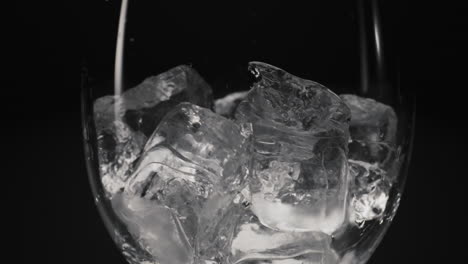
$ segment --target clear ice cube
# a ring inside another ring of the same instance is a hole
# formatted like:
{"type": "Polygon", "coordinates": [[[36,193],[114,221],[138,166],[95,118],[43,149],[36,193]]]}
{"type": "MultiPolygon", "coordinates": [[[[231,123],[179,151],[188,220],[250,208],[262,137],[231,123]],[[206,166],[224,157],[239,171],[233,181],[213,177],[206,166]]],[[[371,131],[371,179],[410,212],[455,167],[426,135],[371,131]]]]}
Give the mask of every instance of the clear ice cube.
{"type": "Polygon", "coordinates": [[[351,190],[352,194],[351,205],[350,221],[362,225],[366,221],[380,218],[383,214],[386,208],[387,203],[391,186],[391,182],[387,179],[386,172],[378,167],[378,165],[361,161],[349,160],[350,176],[354,180],[354,184],[351,190]]]}
{"type": "Polygon", "coordinates": [[[229,118],[233,118],[234,116],[235,111],[240,102],[246,97],[249,91],[240,91],[242,92],[237,92],[229,94],[222,98],[215,100],[214,104],[214,108],[215,112],[221,115],[229,118]]]}
{"type": "Polygon", "coordinates": [[[119,96],[105,96],[96,100],[94,106],[96,129],[99,131],[112,128],[114,120],[122,120],[134,131],[141,131],[147,138],[152,134],[157,125],[168,111],[181,102],[190,102],[200,106],[210,108],[213,102],[212,97],[212,89],[194,69],[185,65],[180,65],[158,75],[146,78],[142,83],[124,92],[119,96]]]}
{"type": "Polygon", "coordinates": [[[393,164],[395,157],[396,132],[397,126],[397,118],[393,109],[389,106],[369,98],[365,98],[354,95],[339,95],[351,110],[350,134],[352,142],[349,145],[349,159],[364,161],[371,163],[378,163],[381,168],[388,169],[393,164]]]}
{"type": "Polygon", "coordinates": [[[349,94],[339,95],[351,110],[351,114],[350,131],[352,139],[367,142],[382,142],[395,143],[396,138],[397,120],[396,114],[391,107],[370,98],[365,98],[349,94]]]}
{"type": "Polygon", "coordinates": [[[212,106],[212,89],[195,70],[189,66],[181,65],[158,75],[146,79],[140,84],[126,91],[119,96],[105,96],[96,100],[94,104],[94,117],[98,140],[100,170],[104,186],[108,193],[113,194],[123,187],[124,183],[133,171],[133,165],[139,156],[145,143],[165,114],[181,102],[187,101],[208,108],[212,106]]]}
{"type": "Polygon", "coordinates": [[[150,200],[133,195],[128,195],[124,193],[117,193],[112,198],[112,205],[117,215],[125,225],[129,233],[135,237],[141,248],[151,255],[150,263],[163,263],[186,264],[192,263],[194,253],[188,238],[176,212],[165,206],[150,200]]]}
{"type": "Polygon", "coordinates": [[[231,247],[231,255],[228,263],[300,263],[331,264],[336,263],[337,255],[330,249],[331,237],[325,233],[312,231],[300,232],[280,231],[269,228],[263,225],[252,211],[247,211],[242,215],[234,231],[231,247]]]}
{"type": "Polygon", "coordinates": [[[351,139],[349,146],[349,167],[350,175],[354,180],[352,191],[351,209],[350,220],[362,225],[366,221],[380,218],[384,213],[389,196],[389,192],[399,167],[398,154],[396,147],[397,118],[395,112],[391,107],[369,98],[365,98],[354,95],[340,95],[351,111],[350,133],[351,139]]]}
{"type": "Polygon", "coordinates": [[[232,202],[246,184],[246,178],[250,172],[249,167],[252,129],[250,124],[237,124],[206,109],[187,103],[181,103],[165,116],[146,144],[134,171],[127,181],[123,192],[129,202],[117,207],[122,208],[122,220],[129,226],[133,226],[135,238],[141,240],[141,247],[148,247],[155,258],[166,257],[173,252],[182,263],[189,263],[202,254],[199,252],[210,250],[211,239],[221,234],[224,227],[218,223],[226,214],[232,202]],[[167,240],[159,248],[159,239],[172,234],[173,238],[167,240]],[[174,247],[172,251],[166,251],[166,245],[174,247]],[[139,210],[141,204],[145,209],[139,210]],[[138,206],[133,206],[134,201],[138,206]],[[160,225],[165,227],[154,227],[160,225]]]}
{"type": "Polygon", "coordinates": [[[250,182],[252,210],[262,224],[274,230],[301,232],[316,231],[330,234],[343,224],[347,209],[348,183],[347,162],[348,124],[350,113],[348,108],[337,95],[318,83],[294,76],[276,67],[261,62],[251,62],[248,67],[258,79],[244,101],[239,104],[234,117],[241,122],[249,122],[253,123],[254,141],[254,175],[250,182]]]}
{"type": "Polygon", "coordinates": [[[335,264],[338,257],[330,247],[331,237],[325,233],[319,232],[293,232],[276,230],[265,226],[259,221],[257,216],[253,213],[250,206],[249,199],[248,186],[227,206],[224,216],[218,219],[217,226],[204,241],[202,259],[207,263],[253,264],[268,263],[300,263],[329,264],[335,264]]]}

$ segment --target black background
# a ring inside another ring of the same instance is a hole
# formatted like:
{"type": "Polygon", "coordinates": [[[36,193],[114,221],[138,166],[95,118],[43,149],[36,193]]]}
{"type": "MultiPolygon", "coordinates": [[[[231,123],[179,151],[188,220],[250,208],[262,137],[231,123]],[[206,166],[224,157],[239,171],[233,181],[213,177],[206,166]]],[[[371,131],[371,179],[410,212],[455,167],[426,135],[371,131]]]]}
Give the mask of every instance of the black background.
{"type": "MultiPolygon", "coordinates": [[[[13,193],[7,195],[6,202],[14,207],[12,221],[20,225],[22,236],[18,243],[26,259],[51,263],[125,263],[106,231],[94,205],[86,175],[81,136],[80,109],[80,68],[84,58],[92,51],[93,45],[107,45],[101,39],[113,39],[115,33],[99,27],[89,31],[89,22],[117,18],[103,16],[97,11],[105,1],[16,1],[15,19],[8,21],[4,41],[14,47],[6,50],[9,65],[13,65],[14,74],[3,74],[13,84],[2,87],[5,130],[13,134],[4,137],[4,144],[12,149],[14,160],[5,159],[6,174],[4,187],[13,193]]],[[[466,225],[462,217],[467,205],[460,205],[464,198],[464,192],[458,190],[464,187],[467,125],[464,111],[468,103],[465,97],[467,68],[466,63],[467,34],[466,9],[443,2],[432,4],[426,2],[419,4],[401,4],[398,15],[399,51],[401,55],[401,86],[417,91],[418,99],[414,150],[406,188],[399,210],[389,231],[369,263],[454,263],[451,259],[459,253],[455,237],[466,225]]]]}

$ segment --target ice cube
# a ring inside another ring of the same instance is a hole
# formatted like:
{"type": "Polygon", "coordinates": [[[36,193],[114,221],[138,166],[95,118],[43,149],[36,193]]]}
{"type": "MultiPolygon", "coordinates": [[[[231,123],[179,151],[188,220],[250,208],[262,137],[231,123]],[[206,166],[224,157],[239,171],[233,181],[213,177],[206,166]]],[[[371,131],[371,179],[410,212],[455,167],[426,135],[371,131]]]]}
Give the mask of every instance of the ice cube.
{"type": "Polygon", "coordinates": [[[378,165],[361,161],[349,160],[349,165],[351,177],[354,179],[354,185],[351,191],[352,193],[350,221],[361,225],[365,223],[363,222],[375,219],[379,219],[384,213],[389,196],[389,192],[391,187],[391,182],[386,177],[386,172],[378,167],[378,165]]]}
{"type": "Polygon", "coordinates": [[[113,128],[112,125],[116,119],[121,119],[134,131],[141,131],[146,137],[150,136],[164,115],[180,102],[189,102],[204,107],[210,108],[212,105],[212,89],[194,69],[185,65],[180,65],[158,75],[146,78],[142,83],[124,92],[119,96],[106,96],[99,98],[95,101],[94,108],[96,128],[99,131],[113,128]]]}
{"type": "Polygon", "coordinates": [[[382,142],[395,143],[396,138],[397,120],[396,114],[391,107],[376,101],[370,98],[365,98],[354,95],[345,94],[340,96],[346,104],[351,109],[351,115],[350,130],[352,139],[368,142],[382,142]]]}
{"type": "Polygon", "coordinates": [[[229,94],[222,98],[215,100],[214,104],[214,108],[215,112],[219,114],[229,118],[233,118],[234,116],[235,111],[238,105],[247,95],[249,91],[240,91],[242,92],[237,92],[229,94]]]}
{"type": "Polygon", "coordinates": [[[369,98],[364,98],[354,95],[340,95],[351,110],[351,114],[350,131],[351,141],[349,145],[349,167],[350,177],[355,180],[351,192],[352,196],[351,207],[350,220],[361,226],[367,221],[381,218],[385,211],[390,189],[399,169],[399,153],[396,148],[396,141],[397,119],[395,112],[391,107],[369,98]]]}
{"type": "Polygon", "coordinates": [[[204,209],[213,210],[212,208],[218,208],[216,214],[209,212],[201,212],[199,244],[199,249],[200,259],[205,261],[205,262],[217,264],[222,263],[231,263],[232,257],[231,246],[235,230],[240,221],[247,211],[245,203],[241,202],[245,198],[229,197],[225,196],[212,199],[210,199],[210,202],[218,203],[214,207],[208,206],[204,209]]]}
{"type": "Polygon", "coordinates": [[[330,247],[331,237],[321,232],[293,232],[273,230],[263,225],[251,210],[247,199],[248,193],[248,186],[239,194],[241,199],[236,199],[227,207],[223,216],[218,219],[216,227],[209,235],[208,239],[203,239],[204,243],[200,243],[200,249],[203,253],[202,259],[207,263],[240,263],[244,264],[251,263],[297,263],[301,260],[305,263],[328,264],[332,264],[336,263],[337,256],[330,247]]]}
{"type": "Polygon", "coordinates": [[[266,120],[270,123],[276,125],[286,128],[291,128],[296,132],[301,132],[304,134],[331,134],[336,133],[338,137],[348,130],[348,120],[350,117],[350,112],[348,108],[339,97],[321,84],[294,76],[274,66],[259,62],[250,62],[249,69],[259,80],[248,94],[247,99],[241,102],[236,113],[236,118],[241,119],[255,120],[260,119],[266,120]]]}
{"type": "Polygon", "coordinates": [[[231,246],[231,255],[229,259],[229,263],[307,263],[328,264],[336,263],[330,260],[336,260],[336,255],[330,248],[331,237],[321,232],[293,232],[273,230],[261,224],[257,217],[252,213],[248,211],[243,214],[235,228],[231,246]],[[310,260],[308,263],[306,259],[310,260]],[[304,262],[297,262],[300,260],[304,262]]]}
{"type": "Polygon", "coordinates": [[[144,145],[146,138],[141,132],[133,132],[126,124],[119,120],[114,122],[114,130],[105,130],[101,131],[97,139],[98,145],[98,151],[99,169],[104,189],[105,189],[110,196],[119,191],[125,184],[126,179],[131,175],[133,168],[133,164],[138,158],[144,145]]]}
{"type": "MultiPolygon", "coordinates": [[[[216,232],[217,228],[225,228],[217,224],[225,215],[234,198],[246,186],[246,178],[250,172],[251,156],[251,139],[252,129],[250,124],[238,124],[214,113],[210,110],[187,103],[181,103],[167,114],[148,141],[133,173],[126,183],[124,191],[125,195],[131,197],[141,197],[148,206],[147,212],[139,211],[132,211],[132,204],[124,205],[130,209],[125,212],[132,220],[133,215],[149,214],[146,219],[170,224],[178,239],[165,241],[174,244],[174,248],[184,248],[180,254],[184,255],[183,259],[190,259],[202,254],[198,251],[210,242],[205,239],[211,239],[216,232]]],[[[135,232],[135,236],[145,245],[149,245],[156,258],[166,249],[159,247],[157,237],[163,237],[169,235],[169,224],[166,230],[153,229],[154,236],[140,236],[140,232],[135,232]]],[[[151,229],[150,222],[143,221],[130,223],[142,230],[151,229]]]]}
{"type": "Polygon", "coordinates": [[[371,163],[379,163],[381,167],[387,168],[392,165],[395,158],[394,154],[396,141],[397,119],[395,112],[391,107],[369,98],[365,98],[354,95],[339,95],[351,110],[350,134],[352,141],[349,147],[349,159],[364,161],[371,163]]]}
{"type": "Polygon", "coordinates": [[[248,66],[258,79],[244,101],[238,105],[235,116],[239,122],[253,122],[254,141],[254,176],[250,183],[252,195],[252,210],[262,224],[276,230],[305,232],[316,231],[332,234],[345,220],[348,192],[347,165],[348,123],[350,116],[350,111],[340,98],[325,87],[315,82],[299,78],[269,64],[253,62],[248,66]]]}
{"type": "Polygon", "coordinates": [[[177,214],[169,208],[138,196],[130,195],[123,193],[118,193],[112,197],[112,205],[117,214],[128,230],[136,239],[142,248],[148,252],[159,263],[188,264],[192,262],[194,252],[191,247],[188,239],[183,229],[177,214]]]}
{"type": "Polygon", "coordinates": [[[147,139],[152,133],[164,115],[179,103],[185,101],[205,107],[212,107],[212,89],[193,68],[181,65],[161,74],[146,79],[140,84],[126,91],[119,96],[105,96],[97,99],[94,104],[94,119],[98,137],[99,161],[103,184],[108,193],[113,194],[123,187],[124,183],[133,170],[133,164],[140,154],[147,139]]]}

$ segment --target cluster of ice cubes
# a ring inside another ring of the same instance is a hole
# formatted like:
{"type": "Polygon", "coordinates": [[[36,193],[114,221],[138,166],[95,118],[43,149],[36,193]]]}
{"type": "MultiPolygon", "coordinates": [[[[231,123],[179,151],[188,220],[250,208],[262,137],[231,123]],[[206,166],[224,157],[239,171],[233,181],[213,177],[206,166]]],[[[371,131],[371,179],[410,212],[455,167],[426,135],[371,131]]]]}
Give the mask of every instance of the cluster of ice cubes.
{"type": "Polygon", "coordinates": [[[145,80],[139,85],[118,96],[106,96],[95,101],[94,114],[98,140],[99,164],[102,182],[115,212],[141,250],[147,253],[143,256],[127,256],[131,263],[190,264],[258,264],[262,263],[293,264],[298,263],[329,264],[340,263],[342,252],[336,252],[331,245],[336,232],[348,226],[361,227],[365,222],[381,218],[385,210],[398,158],[395,148],[397,118],[392,108],[376,101],[352,95],[337,95],[319,83],[299,78],[276,67],[260,62],[251,62],[248,67],[257,80],[249,90],[228,95],[213,102],[211,88],[193,68],[183,65],[145,80]]]}

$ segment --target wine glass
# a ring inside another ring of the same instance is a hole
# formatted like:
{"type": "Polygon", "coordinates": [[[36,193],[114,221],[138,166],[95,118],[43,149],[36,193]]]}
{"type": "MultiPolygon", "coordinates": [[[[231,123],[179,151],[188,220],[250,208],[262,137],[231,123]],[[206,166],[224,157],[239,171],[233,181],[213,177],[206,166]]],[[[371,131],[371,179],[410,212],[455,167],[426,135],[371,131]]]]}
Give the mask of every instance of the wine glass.
{"type": "Polygon", "coordinates": [[[124,1],[120,2],[101,2],[91,9],[88,24],[92,38],[82,75],[82,109],[84,142],[89,177],[96,204],[107,229],[129,263],[244,263],[366,263],[387,231],[397,210],[404,185],[410,155],[414,118],[414,96],[399,86],[395,24],[389,13],[396,11],[397,6],[381,1],[314,1],[305,5],[276,2],[240,4],[158,1],[124,1]]]}

